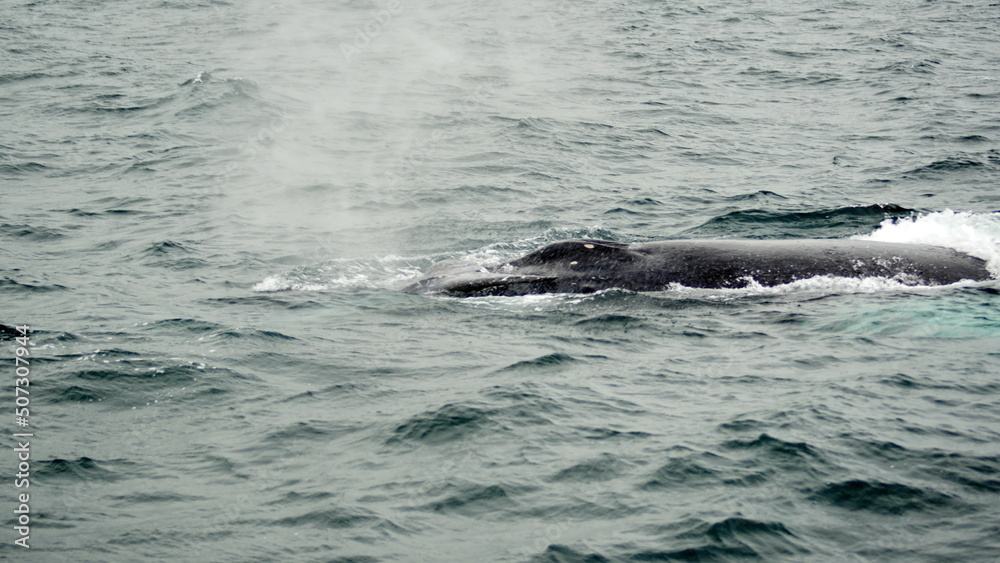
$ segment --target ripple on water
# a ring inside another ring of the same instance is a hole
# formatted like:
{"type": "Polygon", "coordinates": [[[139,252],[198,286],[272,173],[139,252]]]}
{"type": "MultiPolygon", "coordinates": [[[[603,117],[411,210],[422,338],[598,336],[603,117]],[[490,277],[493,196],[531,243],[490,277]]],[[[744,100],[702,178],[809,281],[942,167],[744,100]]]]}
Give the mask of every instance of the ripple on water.
{"type": "Polygon", "coordinates": [[[845,436],[842,440],[858,458],[871,462],[876,461],[892,467],[901,466],[909,468],[909,475],[926,479],[930,482],[946,482],[956,485],[966,492],[973,495],[1000,493],[1000,456],[992,455],[972,455],[960,452],[951,452],[939,449],[911,449],[892,442],[883,442],[865,439],[854,436],[845,436]]]}
{"type": "Polygon", "coordinates": [[[576,362],[577,359],[567,354],[559,353],[553,353],[530,360],[520,361],[509,365],[500,371],[514,371],[555,368],[576,362]]]}
{"type": "Polygon", "coordinates": [[[818,489],[809,496],[810,500],[825,503],[835,507],[853,511],[863,511],[882,514],[898,515],[916,511],[936,511],[962,508],[964,504],[956,496],[938,492],[930,488],[921,488],[899,483],[854,479],[830,484],[818,489]]]}
{"type": "Polygon", "coordinates": [[[731,517],[714,522],[693,519],[657,527],[650,531],[660,537],[656,542],[658,547],[623,549],[619,546],[615,546],[613,555],[609,549],[606,554],[595,551],[578,550],[566,545],[552,544],[531,559],[535,562],[588,562],[633,561],[735,561],[779,557],[795,559],[809,556],[812,552],[805,542],[781,522],[762,521],[739,517],[731,517]]]}
{"type": "Polygon", "coordinates": [[[609,453],[604,453],[598,457],[577,463],[559,471],[547,479],[553,482],[599,482],[612,480],[624,474],[627,464],[618,457],[609,453]]]}
{"type": "Polygon", "coordinates": [[[717,482],[717,472],[702,465],[691,459],[672,459],[657,470],[651,479],[642,484],[642,488],[646,490],[655,489],[665,489],[670,490],[678,488],[684,488],[717,482]]]}
{"type": "Polygon", "coordinates": [[[892,204],[885,205],[876,204],[867,206],[854,206],[822,210],[793,212],[762,209],[749,209],[734,211],[713,218],[699,226],[685,231],[684,235],[691,237],[703,236],[708,237],[723,235],[738,232],[741,238],[768,238],[793,236],[810,237],[820,230],[824,237],[846,236],[873,229],[888,217],[905,217],[911,215],[914,210],[892,204]]]}
{"type": "Polygon", "coordinates": [[[179,363],[177,359],[149,358],[139,354],[123,350],[104,350],[79,357],[80,363],[56,363],[52,369],[47,394],[54,403],[73,404],[99,402],[112,409],[132,408],[138,405],[167,400],[181,400],[194,404],[218,404],[221,395],[232,392],[235,386],[245,385],[249,380],[242,374],[227,368],[191,362],[179,363]]]}
{"type": "Polygon", "coordinates": [[[19,241],[40,242],[49,242],[69,236],[61,229],[24,224],[18,225],[13,225],[9,223],[2,223],[0,226],[0,236],[15,238],[19,241]]]}
{"type": "Polygon", "coordinates": [[[382,520],[370,512],[358,509],[331,508],[322,510],[311,511],[278,518],[266,523],[270,524],[288,527],[305,527],[321,529],[336,529],[360,527],[369,527],[382,520]]]}
{"type": "Polygon", "coordinates": [[[58,458],[50,460],[41,460],[33,462],[34,475],[40,483],[71,482],[114,482],[126,478],[122,475],[132,472],[133,463],[121,460],[112,462],[108,461],[97,460],[84,456],[74,460],[58,458]]]}
{"type": "Polygon", "coordinates": [[[387,443],[412,442],[428,444],[439,444],[461,440],[470,436],[481,430],[500,426],[493,420],[494,410],[464,405],[448,404],[435,411],[414,416],[394,429],[393,436],[388,439],[387,443]]]}
{"type": "Polygon", "coordinates": [[[19,281],[6,277],[0,280],[0,292],[21,293],[44,293],[60,291],[69,291],[71,288],[58,284],[51,284],[40,282],[36,280],[30,283],[25,281],[19,281]]]}

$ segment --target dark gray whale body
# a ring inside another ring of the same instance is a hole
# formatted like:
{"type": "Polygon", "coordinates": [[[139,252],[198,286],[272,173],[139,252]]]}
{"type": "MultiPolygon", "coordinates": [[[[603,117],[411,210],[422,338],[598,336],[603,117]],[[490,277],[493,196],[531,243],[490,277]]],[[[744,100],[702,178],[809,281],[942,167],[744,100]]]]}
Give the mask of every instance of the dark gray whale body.
{"type": "Polygon", "coordinates": [[[588,293],[612,287],[635,291],[662,291],[674,284],[695,288],[740,288],[755,283],[765,286],[773,286],[821,275],[856,278],[873,277],[891,278],[908,285],[943,285],[965,280],[991,279],[984,260],[945,247],[844,239],[738,240],[682,240],[629,244],[596,240],[580,239],[552,243],[519,259],[491,268],[444,263],[434,266],[425,277],[404,288],[412,292],[438,292],[460,296],[508,296],[545,293],[588,293]]]}

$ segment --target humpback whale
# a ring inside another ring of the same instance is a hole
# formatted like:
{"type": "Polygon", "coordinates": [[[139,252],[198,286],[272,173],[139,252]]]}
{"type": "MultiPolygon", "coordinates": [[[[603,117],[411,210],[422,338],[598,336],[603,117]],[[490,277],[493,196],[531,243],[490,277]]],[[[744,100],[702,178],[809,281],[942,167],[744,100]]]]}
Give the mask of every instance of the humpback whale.
{"type": "Polygon", "coordinates": [[[587,293],[612,288],[643,292],[667,290],[673,284],[696,288],[742,288],[755,283],[764,286],[773,286],[818,276],[831,276],[857,278],[880,277],[893,279],[907,285],[943,285],[965,280],[981,281],[992,278],[984,260],[949,248],[927,245],[845,239],[717,240],[672,240],[631,244],[589,239],[576,239],[552,243],[520,258],[489,268],[454,261],[436,264],[424,276],[403,289],[410,292],[436,292],[459,296],[510,296],[545,293],[587,293]]]}

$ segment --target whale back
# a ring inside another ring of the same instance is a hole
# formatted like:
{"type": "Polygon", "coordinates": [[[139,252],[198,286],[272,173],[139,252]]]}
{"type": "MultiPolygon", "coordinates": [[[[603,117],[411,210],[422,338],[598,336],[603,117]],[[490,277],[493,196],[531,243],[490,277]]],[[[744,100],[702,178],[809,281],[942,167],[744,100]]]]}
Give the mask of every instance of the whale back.
{"type": "Polygon", "coordinates": [[[456,295],[519,295],[539,293],[588,293],[612,287],[635,291],[663,291],[675,285],[699,288],[741,288],[753,284],[773,286],[818,276],[890,278],[907,285],[943,285],[965,280],[984,280],[992,278],[984,260],[945,247],[845,239],[731,240],[674,240],[633,244],[587,239],[575,239],[554,243],[497,267],[450,273],[436,269],[433,275],[410,285],[406,290],[440,292],[456,295]]]}
{"type": "Polygon", "coordinates": [[[630,249],[630,245],[624,243],[587,239],[573,239],[550,244],[521,258],[509,262],[510,266],[517,268],[525,268],[535,266],[555,267],[560,266],[568,267],[577,265],[580,269],[623,264],[635,261],[641,257],[630,249]]]}
{"type": "Polygon", "coordinates": [[[950,248],[928,245],[844,239],[788,239],[782,240],[684,240],[635,245],[635,250],[650,257],[650,267],[685,286],[710,288],[743,287],[751,283],[772,286],[817,276],[829,276],[858,278],[873,277],[890,278],[908,285],[938,285],[954,283],[963,280],[984,280],[992,278],[983,260],[950,248]]]}

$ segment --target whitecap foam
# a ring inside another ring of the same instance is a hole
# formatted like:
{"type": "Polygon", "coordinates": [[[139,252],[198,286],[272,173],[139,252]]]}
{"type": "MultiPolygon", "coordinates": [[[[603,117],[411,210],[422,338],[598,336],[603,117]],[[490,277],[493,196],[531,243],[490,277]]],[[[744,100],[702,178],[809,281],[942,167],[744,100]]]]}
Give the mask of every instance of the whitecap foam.
{"type": "Polygon", "coordinates": [[[854,239],[902,243],[927,244],[952,248],[983,259],[987,261],[987,268],[995,278],[1000,278],[1000,213],[983,214],[945,210],[911,217],[886,219],[872,234],[855,236],[854,239]]]}
{"type": "Polygon", "coordinates": [[[392,255],[372,259],[341,259],[328,261],[315,266],[298,268],[286,273],[270,275],[251,287],[251,291],[263,293],[286,291],[321,291],[341,289],[370,288],[388,288],[419,275],[423,268],[412,264],[413,260],[392,255]]]}
{"type": "Polygon", "coordinates": [[[942,286],[914,285],[911,280],[904,278],[873,277],[859,278],[822,275],[773,286],[764,286],[751,279],[746,287],[738,288],[694,288],[672,283],[667,290],[658,294],[675,298],[688,298],[714,300],[725,300],[759,296],[793,295],[798,294],[804,295],[861,294],[894,291],[929,291],[973,285],[978,283],[970,280],[942,286]]]}
{"type": "MultiPolygon", "coordinates": [[[[869,294],[883,292],[926,292],[945,291],[959,287],[972,286],[979,283],[971,280],[936,286],[914,284],[912,279],[879,277],[857,278],[822,275],[773,286],[764,286],[751,278],[746,280],[749,285],[739,288],[696,288],[674,283],[662,291],[642,292],[646,295],[666,299],[689,299],[713,301],[726,301],[765,296],[789,296],[796,299],[839,294],[869,294]]],[[[588,294],[560,293],[533,294],[513,296],[482,296],[453,298],[473,305],[496,309],[531,308],[540,312],[550,305],[574,305],[599,299],[603,296],[638,294],[631,291],[612,288],[588,294]]]]}
{"type": "MultiPolygon", "coordinates": [[[[450,260],[465,262],[483,267],[496,267],[529,251],[537,249],[540,244],[557,239],[561,233],[548,232],[542,236],[527,238],[512,242],[496,242],[466,253],[444,253],[432,255],[404,257],[393,255],[367,259],[334,259],[312,266],[297,268],[288,272],[270,275],[251,287],[251,291],[263,293],[287,291],[318,291],[359,288],[391,288],[396,287],[423,274],[434,264],[450,260]]],[[[574,236],[597,236],[601,234],[600,227],[592,227],[582,232],[570,233],[574,236]]]]}
{"type": "Polygon", "coordinates": [[[329,288],[328,284],[302,282],[291,279],[282,275],[272,275],[252,286],[251,290],[255,292],[266,293],[285,291],[321,291],[329,288]]]}

